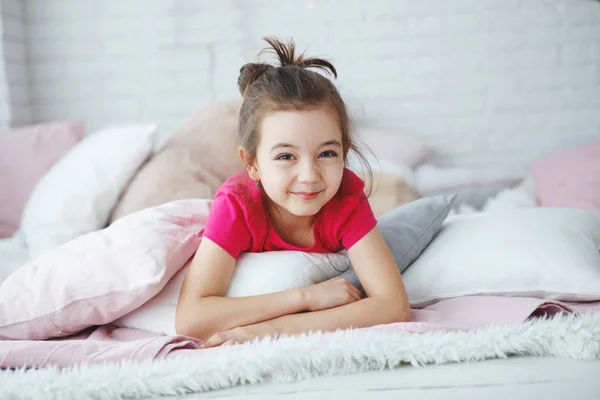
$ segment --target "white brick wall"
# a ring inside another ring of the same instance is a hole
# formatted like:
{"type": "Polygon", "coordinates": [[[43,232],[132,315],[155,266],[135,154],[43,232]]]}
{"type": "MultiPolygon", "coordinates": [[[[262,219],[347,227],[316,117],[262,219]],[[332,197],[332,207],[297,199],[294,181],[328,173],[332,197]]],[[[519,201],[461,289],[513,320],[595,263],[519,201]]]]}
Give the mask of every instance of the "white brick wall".
{"type": "Polygon", "coordinates": [[[439,152],[437,162],[448,165],[514,164],[521,167],[540,154],[600,136],[600,2],[588,0],[181,0],[25,0],[33,115],[36,120],[63,118],[84,119],[92,130],[108,123],[157,120],[167,133],[182,123],[193,111],[216,100],[238,96],[236,82],[240,65],[253,59],[264,44],[260,38],[265,35],[294,36],[299,48],[311,55],[325,55],[332,59],[340,75],[337,83],[357,119],[364,119],[393,133],[405,133],[423,138],[439,152]]]}
{"type": "Polygon", "coordinates": [[[0,31],[1,35],[0,48],[0,128],[5,129],[26,124],[32,120],[29,88],[27,78],[26,45],[25,31],[23,25],[24,18],[22,0],[0,0],[0,31]]]}

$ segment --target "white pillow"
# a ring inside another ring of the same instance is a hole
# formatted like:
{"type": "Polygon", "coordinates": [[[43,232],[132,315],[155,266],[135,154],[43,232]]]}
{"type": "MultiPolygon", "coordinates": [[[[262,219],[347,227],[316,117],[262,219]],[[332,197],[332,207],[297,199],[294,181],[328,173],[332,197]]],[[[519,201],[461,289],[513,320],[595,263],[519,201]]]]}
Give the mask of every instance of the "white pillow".
{"type": "MultiPolygon", "coordinates": [[[[238,259],[236,266],[225,296],[230,297],[240,297],[266,294],[316,284],[338,276],[351,266],[345,250],[334,254],[326,254],[308,253],[293,251],[275,251],[259,253],[242,253],[238,259]]],[[[115,321],[116,326],[140,329],[161,334],[175,335],[175,316],[179,293],[189,265],[185,265],[167,284],[160,293],[140,307],[115,321]]]]}
{"type": "Polygon", "coordinates": [[[14,271],[25,264],[28,260],[28,253],[26,245],[20,231],[18,231],[10,238],[0,238],[0,284],[14,271]]]}
{"type": "Polygon", "coordinates": [[[36,186],[25,207],[21,222],[21,230],[29,248],[30,257],[34,258],[80,235],[105,227],[115,204],[124,189],[138,169],[151,153],[157,126],[147,124],[135,124],[111,127],[91,134],[83,140],[48,171],[36,186]]]}
{"type": "Polygon", "coordinates": [[[453,167],[442,167],[430,163],[421,165],[415,169],[415,185],[418,190],[425,194],[429,194],[442,191],[455,190],[465,187],[470,187],[495,184],[514,185],[523,179],[523,173],[513,168],[475,168],[453,167]]]}
{"type": "Polygon", "coordinates": [[[540,207],[542,208],[526,208],[463,216],[449,217],[430,245],[405,272],[403,277],[412,307],[420,308],[444,299],[470,295],[495,295],[531,297],[562,301],[600,301],[600,214],[582,209],[540,207]]]}

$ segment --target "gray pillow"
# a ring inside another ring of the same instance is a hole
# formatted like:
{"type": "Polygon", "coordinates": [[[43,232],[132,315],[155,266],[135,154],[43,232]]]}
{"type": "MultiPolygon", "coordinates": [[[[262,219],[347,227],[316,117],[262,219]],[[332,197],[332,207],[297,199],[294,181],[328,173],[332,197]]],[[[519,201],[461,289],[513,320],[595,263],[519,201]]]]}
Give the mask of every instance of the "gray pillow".
{"type": "MultiPolygon", "coordinates": [[[[456,198],[456,194],[425,197],[408,203],[392,210],[381,216],[378,221],[377,226],[389,248],[401,273],[405,271],[421,254],[433,239],[440,229],[442,224],[448,215],[456,198]]],[[[362,291],[362,287],[351,265],[348,270],[340,275],[362,291]]]]}

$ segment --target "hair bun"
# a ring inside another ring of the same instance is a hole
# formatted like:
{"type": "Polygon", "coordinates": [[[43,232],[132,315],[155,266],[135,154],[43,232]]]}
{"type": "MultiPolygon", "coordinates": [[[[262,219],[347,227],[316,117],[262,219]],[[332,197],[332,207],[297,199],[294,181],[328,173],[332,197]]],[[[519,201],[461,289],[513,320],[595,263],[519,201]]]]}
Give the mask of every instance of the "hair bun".
{"type": "Polygon", "coordinates": [[[240,74],[238,78],[238,88],[243,97],[248,87],[265,73],[270,70],[275,68],[271,65],[263,63],[248,63],[243,65],[240,69],[240,74]]]}
{"type": "Polygon", "coordinates": [[[270,51],[275,53],[279,60],[281,67],[297,67],[305,69],[311,68],[315,68],[331,74],[337,79],[337,72],[334,66],[328,61],[324,59],[315,57],[305,58],[303,53],[296,57],[295,53],[296,49],[294,41],[290,40],[287,44],[280,40],[274,37],[266,37],[262,38],[271,46],[262,50],[264,51],[270,51]]]}

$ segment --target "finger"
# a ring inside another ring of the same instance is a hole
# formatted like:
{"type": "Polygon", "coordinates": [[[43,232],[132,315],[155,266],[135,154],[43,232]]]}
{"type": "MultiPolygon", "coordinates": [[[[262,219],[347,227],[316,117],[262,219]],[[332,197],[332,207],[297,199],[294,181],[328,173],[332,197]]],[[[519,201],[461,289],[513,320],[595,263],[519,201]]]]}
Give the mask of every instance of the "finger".
{"type": "Polygon", "coordinates": [[[355,294],[357,293],[357,289],[354,285],[347,281],[344,282],[345,289],[349,292],[353,294],[355,294]]]}
{"type": "Polygon", "coordinates": [[[221,346],[229,346],[233,345],[238,344],[237,340],[233,338],[231,338],[224,342],[221,346]]]}
{"type": "Polygon", "coordinates": [[[346,295],[347,293],[346,300],[346,304],[354,302],[358,300],[355,292],[351,289],[347,289],[346,295]]]}
{"type": "Polygon", "coordinates": [[[351,290],[355,299],[358,301],[362,299],[362,296],[360,291],[356,287],[352,285],[351,288],[351,290]]]}
{"type": "Polygon", "coordinates": [[[364,298],[364,295],[362,290],[356,287],[355,288],[358,294],[359,298],[359,300],[364,298]]]}
{"type": "Polygon", "coordinates": [[[225,341],[229,339],[229,337],[224,333],[217,333],[210,337],[202,346],[204,348],[208,348],[218,346],[225,342],[225,341]]]}

